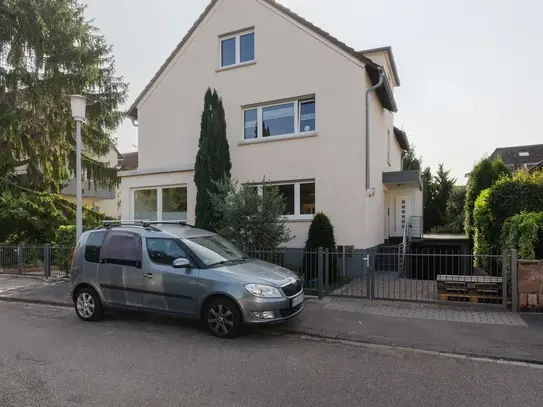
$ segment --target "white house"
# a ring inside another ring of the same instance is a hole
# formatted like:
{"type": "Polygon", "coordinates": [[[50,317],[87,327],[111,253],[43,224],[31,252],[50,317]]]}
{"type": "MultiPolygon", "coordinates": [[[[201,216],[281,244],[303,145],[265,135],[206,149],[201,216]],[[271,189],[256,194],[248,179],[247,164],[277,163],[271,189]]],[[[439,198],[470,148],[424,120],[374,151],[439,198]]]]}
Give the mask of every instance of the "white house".
{"type": "Polygon", "coordinates": [[[303,247],[314,212],[322,211],[330,217],[335,228],[337,244],[364,248],[376,246],[391,236],[402,236],[405,224],[412,216],[422,216],[422,193],[418,172],[401,172],[401,155],[408,145],[405,133],[394,127],[394,114],[397,110],[393,91],[400,83],[390,47],[364,51],[356,51],[273,0],[213,0],[126,113],[138,123],[138,169],[121,172],[121,215],[123,219],[194,220],[196,191],[193,181],[195,158],[197,153],[204,94],[208,87],[216,88],[223,100],[226,116],[233,177],[243,183],[268,179],[280,185],[286,199],[289,225],[294,237],[288,247],[303,247]],[[379,84],[369,95],[369,129],[366,133],[366,92],[379,84]]]}

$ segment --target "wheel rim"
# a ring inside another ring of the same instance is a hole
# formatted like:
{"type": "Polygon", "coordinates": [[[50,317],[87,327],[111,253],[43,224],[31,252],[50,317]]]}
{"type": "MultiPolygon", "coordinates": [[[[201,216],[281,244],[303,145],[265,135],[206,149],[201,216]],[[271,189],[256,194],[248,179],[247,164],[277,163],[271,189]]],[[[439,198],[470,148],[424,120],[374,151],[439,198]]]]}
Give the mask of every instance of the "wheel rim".
{"type": "Polygon", "coordinates": [[[90,318],[94,314],[96,306],[94,299],[89,293],[84,292],[79,295],[77,301],[77,308],[78,312],[82,317],[86,318],[90,318]]]}
{"type": "Polygon", "coordinates": [[[216,334],[220,334],[225,335],[231,332],[234,326],[234,316],[230,309],[224,305],[220,304],[216,304],[209,310],[208,317],[208,325],[216,334]]]}

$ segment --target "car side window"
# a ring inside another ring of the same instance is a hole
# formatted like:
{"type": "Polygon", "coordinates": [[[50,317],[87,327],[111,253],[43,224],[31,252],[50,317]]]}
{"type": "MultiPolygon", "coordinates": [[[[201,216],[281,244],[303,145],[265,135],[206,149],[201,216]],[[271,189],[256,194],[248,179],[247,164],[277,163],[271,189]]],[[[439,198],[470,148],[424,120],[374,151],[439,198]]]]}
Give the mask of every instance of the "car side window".
{"type": "Polygon", "coordinates": [[[152,262],[159,264],[171,266],[174,260],[181,258],[187,258],[187,255],[181,246],[175,239],[161,238],[147,238],[146,240],[148,255],[152,262]]]}
{"type": "Polygon", "coordinates": [[[106,234],[106,231],[97,231],[90,233],[86,243],[85,250],[85,260],[88,262],[99,263],[100,259],[100,252],[104,238],[106,234]]]}
{"type": "Polygon", "coordinates": [[[141,268],[142,252],[142,244],[140,235],[126,231],[120,231],[112,230],[107,233],[100,251],[100,263],[115,264],[141,268]]]}

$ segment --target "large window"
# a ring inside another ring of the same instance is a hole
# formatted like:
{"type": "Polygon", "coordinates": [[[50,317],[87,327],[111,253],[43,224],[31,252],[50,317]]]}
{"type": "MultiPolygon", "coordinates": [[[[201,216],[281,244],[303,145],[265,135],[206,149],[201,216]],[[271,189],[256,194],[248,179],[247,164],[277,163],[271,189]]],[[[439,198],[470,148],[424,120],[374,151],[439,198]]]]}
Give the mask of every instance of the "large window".
{"type": "Polygon", "coordinates": [[[313,132],[316,130],[315,121],[315,99],[304,99],[270,105],[265,105],[249,108],[244,110],[244,139],[264,138],[276,136],[294,136],[300,134],[313,132]]]}
{"type": "MultiPolygon", "coordinates": [[[[285,214],[290,220],[303,219],[311,220],[315,212],[315,205],[316,201],[315,196],[315,181],[302,181],[300,182],[278,183],[272,183],[271,185],[275,186],[283,196],[285,205],[285,214]]],[[[259,186],[258,188],[261,193],[266,193],[266,187],[259,186]]]]}
{"type": "Polygon", "coordinates": [[[171,187],[163,187],[144,189],[140,189],[134,190],[134,220],[174,221],[187,221],[187,188],[184,186],[173,186],[171,187]]]}
{"type": "Polygon", "coordinates": [[[220,67],[227,67],[252,62],[255,58],[255,32],[250,31],[220,38],[220,67]]]}

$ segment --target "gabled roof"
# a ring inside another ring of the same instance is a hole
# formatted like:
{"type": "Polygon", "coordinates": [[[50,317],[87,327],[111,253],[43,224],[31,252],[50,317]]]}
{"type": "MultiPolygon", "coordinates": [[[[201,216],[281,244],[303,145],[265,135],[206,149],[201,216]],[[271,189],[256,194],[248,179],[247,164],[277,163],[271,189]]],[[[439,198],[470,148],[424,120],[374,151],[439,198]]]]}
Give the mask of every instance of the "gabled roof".
{"type": "MultiPolygon", "coordinates": [[[[261,0],[287,15],[305,27],[324,38],[345,52],[364,63],[370,79],[374,85],[379,82],[379,73],[380,65],[376,64],[371,60],[327,32],[323,30],[274,0],[261,0]]],[[[135,119],[138,117],[137,106],[166,68],[175,57],[197,28],[213,8],[219,0],[212,0],[174,50],[153,77],[128,110],[126,115],[135,119]]],[[[397,106],[389,82],[385,81],[383,86],[377,89],[376,93],[383,107],[390,111],[397,112],[397,106]]]]}
{"type": "Polygon", "coordinates": [[[396,63],[393,55],[391,46],[383,46],[385,47],[381,47],[364,50],[359,51],[362,55],[366,55],[375,53],[386,52],[391,64],[392,70],[394,77],[397,86],[400,86],[400,81],[399,77],[396,63]]]}
{"type": "Polygon", "coordinates": [[[123,153],[121,158],[118,161],[118,170],[121,171],[127,171],[134,170],[138,168],[138,151],[134,152],[123,153]]]}
{"type": "Polygon", "coordinates": [[[394,127],[394,133],[398,142],[400,146],[403,150],[407,151],[410,149],[408,140],[407,135],[405,132],[400,129],[396,127],[394,127]]]}
{"type": "Polygon", "coordinates": [[[537,163],[543,160],[543,144],[536,144],[532,145],[515,146],[505,147],[500,147],[495,149],[491,156],[493,158],[500,156],[505,164],[511,164],[518,168],[526,164],[532,164],[537,163]]]}

